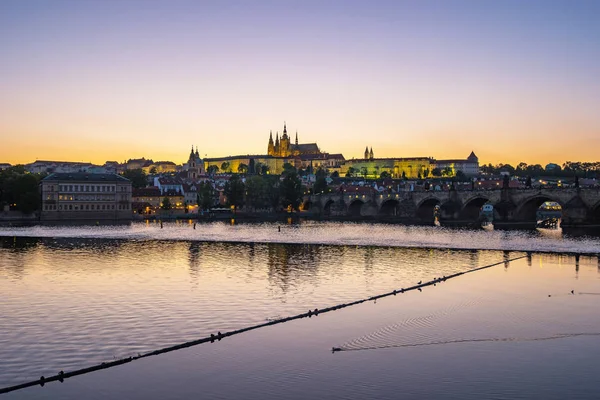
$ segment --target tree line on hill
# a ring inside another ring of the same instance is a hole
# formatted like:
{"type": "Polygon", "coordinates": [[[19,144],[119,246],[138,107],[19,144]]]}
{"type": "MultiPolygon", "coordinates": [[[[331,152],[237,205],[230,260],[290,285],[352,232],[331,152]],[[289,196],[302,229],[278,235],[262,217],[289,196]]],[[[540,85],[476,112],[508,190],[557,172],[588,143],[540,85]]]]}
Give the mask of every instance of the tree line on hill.
{"type": "Polygon", "coordinates": [[[546,168],[539,164],[533,164],[529,165],[523,161],[515,167],[510,164],[499,164],[495,165],[489,164],[480,166],[480,171],[486,174],[497,175],[507,171],[511,176],[528,177],[565,177],[596,178],[600,178],[600,162],[574,162],[568,161],[561,165],[551,164],[546,168]]]}

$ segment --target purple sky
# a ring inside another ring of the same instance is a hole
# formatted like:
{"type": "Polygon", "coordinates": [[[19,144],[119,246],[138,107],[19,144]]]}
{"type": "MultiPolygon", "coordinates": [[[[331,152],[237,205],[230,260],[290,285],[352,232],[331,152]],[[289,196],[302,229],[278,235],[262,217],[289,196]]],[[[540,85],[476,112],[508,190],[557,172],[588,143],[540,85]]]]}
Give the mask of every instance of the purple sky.
{"type": "Polygon", "coordinates": [[[568,160],[597,161],[600,144],[600,22],[600,1],[242,1],[54,1],[1,0],[0,9],[0,162],[31,162],[37,158],[101,162],[143,156],[182,162],[193,144],[210,157],[265,152],[270,129],[281,132],[284,119],[293,135],[297,129],[301,142],[317,142],[324,151],[343,153],[347,158],[360,157],[366,145],[373,147],[376,157],[432,156],[438,158],[460,158],[474,150],[483,162],[561,163],[568,160]]]}

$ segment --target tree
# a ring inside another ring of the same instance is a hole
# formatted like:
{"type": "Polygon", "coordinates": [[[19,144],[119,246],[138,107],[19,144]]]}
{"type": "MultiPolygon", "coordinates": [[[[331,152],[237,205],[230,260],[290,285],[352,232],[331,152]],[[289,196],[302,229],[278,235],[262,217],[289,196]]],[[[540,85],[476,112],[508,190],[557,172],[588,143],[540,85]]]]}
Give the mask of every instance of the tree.
{"type": "Polygon", "coordinates": [[[279,186],[278,188],[279,177],[275,176],[253,176],[247,179],[245,194],[246,192],[245,205],[255,209],[260,208],[276,208],[279,202],[279,186]]]}
{"type": "Polygon", "coordinates": [[[346,177],[353,177],[356,172],[356,169],[353,167],[349,167],[347,172],[346,177]]]}
{"type": "Polygon", "coordinates": [[[403,180],[406,180],[407,179],[406,172],[404,171],[403,170],[401,175],[403,180]]]}
{"type": "Polygon", "coordinates": [[[0,172],[0,209],[5,205],[10,205],[15,209],[27,214],[40,209],[41,204],[39,190],[39,182],[46,175],[36,174],[30,174],[25,171],[24,166],[18,166],[12,167],[0,172]]]}
{"type": "Polygon", "coordinates": [[[132,187],[137,189],[138,188],[142,188],[146,187],[148,183],[147,180],[147,176],[145,172],[141,169],[132,169],[126,170],[121,175],[132,182],[132,187]]]}
{"type": "Polygon", "coordinates": [[[237,175],[233,175],[229,180],[225,186],[224,191],[227,201],[230,206],[233,206],[234,212],[241,206],[243,205],[244,199],[245,186],[241,178],[237,175]]]}
{"type": "Polygon", "coordinates": [[[436,167],[437,168],[434,168],[431,172],[434,177],[440,177],[442,176],[442,172],[441,169],[436,167]]]}
{"type": "Polygon", "coordinates": [[[219,167],[216,165],[209,165],[207,169],[207,172],[211,175],[213,175],[219,171],[219,167]]]}
{"type": "Polygon", "coordinates": [[[281,203],[284,208],[290,207],[294,210],[298,210],[301,200],[303,193],[303,189],[299,178],[296,172],[290,172],[284,176],[281,182],[280,187],[281,203]]]}
{"type": "Polygon", "coordinates": [[[366,167],[361,167],[361,176],[362,174],[364,178],[366,178],[368,174],[368,171],[366,167]]]}
{"type": "Polygon", "coordinates": [[[248,171],[248,166],[246,164],[242,163],[240,163],[238,167],[238,173],[242,174],[246,174],[248,171]]]}
{"type": "Polygon", "coordinates": [[[531,176],[527,176],[526,182],[526,186],[527,188],[531,188],[532,186],[532,180],[531,176]]]}
{"type": "Polygon", "coordinates": [[[221,170],[224,172],[232,172],[228,169],[230,168],[230,163],[226,161],[224,161],[221,165],[221,170]]]}
{"type": "Polygon", "coordinates": [[[316,194],[320,193],[328,191],[327,190],[327,183],[326,179],[325,172],[322,168],[318,168],[316,172],[315,177],[315,183],[313,186],[313,192],[316,194]]]}
{"type": "Polygon", "coordinates": [[[150,169],[149,173],[151,174],[155,174],[157,173],[157,169],[156,166],[152,166],[150,169]]]}
{"type": "Polygon", "coordinates": [[[461,170],[457,170],[456,173],[456,177],[458,181],[468,181],[468,179],[464,172],[461,170]]]}
{"type": "Polygon", "coordinates": [[[390,173],[386,171],[383,171],[380,175],[380,179],[386,179],[391,177],[390,173]]]}
{"type": "Polygon", "coordinates": [[[451,177],[453,175],[453,171],[452,167],[448,166],[444,168],[443,168],[441,172],[442,176],[447,177],[451,177]]]}
{"type": "Polygon", "coordinates": [[[516,168],[516,172],[519,173],[525,173],[528,169],[528,164],[524,162],[520,162],[517,166],[516,168]]]}
{"type": "Polygon", "coordinates": [[[296,173],[297,173],[297,171],[295,167],[292,164],[288,163],[284,163],[283,166],[283,174],[296,173]]]}
{"type": "Polygon", "coordinates": [[[260,170],[260,174],[263,175],[267,175],[270,169],[270,167],[268,165],[264,164],[262,164],[260,170]]]}
{"type": "Polygon", "coordinates": [[[338,171],[334,171],[331,175],[330,174],[331,178],[337,178],[339,177],[339,173],[338,171]]]}
{"type": "Polygon", "coordinates": [[[198,195],[197,193],[198,206],[203,210],[209,210],[214,205],[215,201],[215,192],[214,188],[210,182],[201,182],[198,187],[198,195]]]}
{"type": "Polygon", "coordinates": [[[169,198],[165,196],[161,204],[161,209],[166,210],[170,210],[172,207],[172,205],[169,198]]]}

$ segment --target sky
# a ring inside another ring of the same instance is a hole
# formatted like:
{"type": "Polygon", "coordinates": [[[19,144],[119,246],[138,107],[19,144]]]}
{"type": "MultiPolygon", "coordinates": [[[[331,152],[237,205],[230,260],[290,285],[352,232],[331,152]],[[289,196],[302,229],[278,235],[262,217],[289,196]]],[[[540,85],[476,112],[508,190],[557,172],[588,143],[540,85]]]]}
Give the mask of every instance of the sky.
{"type": "Polygon", "coordinates": [[[244,154],[265,154],[270,131],[282,133],[284,120],[293,138],[297,130],[300,143],[316,142],[323,151],[361,158],[366,146],[372,147],[375,157],[403,157],[466,158],[473,149],[481,163],[538,163],[598,160],[600,144],[600,1],[514,0],[310,1],[58,0],[0,0],[0,163],[29,163],[37,159],[102,163],[141,157],[185,163],[191,146],[198,146],[202,158],[244,154]]]}

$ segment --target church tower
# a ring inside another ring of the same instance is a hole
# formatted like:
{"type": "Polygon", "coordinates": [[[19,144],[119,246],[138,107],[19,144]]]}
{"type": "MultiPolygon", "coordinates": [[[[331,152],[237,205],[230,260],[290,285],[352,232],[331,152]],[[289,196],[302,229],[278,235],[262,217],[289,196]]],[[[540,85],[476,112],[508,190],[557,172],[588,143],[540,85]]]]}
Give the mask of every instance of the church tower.
{"type": "Polygon", "coordinates": [[[365,149],[364,155],[364,159],[369,159],[369,152],[368,145],[365,149]]]}
{"type": "Polygon", "coordinates": [[[280,150],[280,146],[279,135],[277,131],[276,136],[276,138],[274,150],[274,155],[276,156],[280,156],[281,151],[280,150]]]}
{"type": "Polygon", "coordinates": [[[283,157],[287,157],[291,155],[291,152],[290,139],[287,133],[286,123],[284,121],[284,127],[283,132],[280,143],[280,156],[283,157]]]}
{"type": "Polygon", "coordinates": [[[204,164],[201,158],[200,158],[197,146],[195,153],[193,145],[189,156],[188,161],[184,168],[187,172],[187,178],[192,180],[196,180],[200,175],[205,173],[204,164]]]}
{"type": "Polygon", "coordinates": [[[369,159],[372,160],[374,159],[374,155],[372,147],[371,147],[369,155],[369,159]]]}
{"type": "Polygon", "coordinates": [[[275,155],[275,148],[272,136],[272,131],[270,131],[270,136],[268,144],[268,153],[266,154],[273,156],[275,155]]]}

